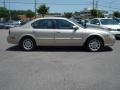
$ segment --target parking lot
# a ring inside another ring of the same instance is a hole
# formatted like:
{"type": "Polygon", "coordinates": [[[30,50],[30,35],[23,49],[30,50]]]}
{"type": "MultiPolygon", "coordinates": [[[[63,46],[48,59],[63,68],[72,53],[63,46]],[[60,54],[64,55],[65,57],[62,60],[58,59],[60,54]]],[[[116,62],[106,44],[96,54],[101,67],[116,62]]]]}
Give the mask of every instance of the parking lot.
{"type": "Polygon", "coordinates": [[[27,52],[21,51],[17,46],[13,45],[7,43],[6,39],[8,32],[7,30],[0,30],[0,90],[120,90],[120,40],[117,40],[115,45],[110,48],[111,47],[105,47],[104,51],[100,52],[88,52],[83,49],[80,47],[38,47],[37,51],[27,52]]]}

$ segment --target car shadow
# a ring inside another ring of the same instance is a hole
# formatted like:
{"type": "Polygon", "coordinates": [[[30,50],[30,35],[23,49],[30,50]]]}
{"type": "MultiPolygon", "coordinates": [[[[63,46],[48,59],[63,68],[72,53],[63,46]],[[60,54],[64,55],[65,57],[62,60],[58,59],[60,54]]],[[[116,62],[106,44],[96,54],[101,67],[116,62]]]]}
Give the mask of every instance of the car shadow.
{"type": "Polygon", "coordinates": [[[117,42],[118,40],[119,42],[120,38],[116,38],[117,42]]]}
{"type": "MultiPolygon", "coordinates": [[[[82,47],[76,46],[69,46],[71,47],[63,46],[65,47],[61,46],[63,47],[57,46],[52,47],[54,46],[40,46],[38,47],[33,51],[30,52],[89,52],[89,51],[82,47]]],[[[7,47],[6,51],[23,51],[17,46],[13,46],[8,48],[7,47]]],[[[103,47],[105,48],[101,51],[98,52],[109,52],[114,50],[110,47],[106,46],[107,47],[103,47]]]]}

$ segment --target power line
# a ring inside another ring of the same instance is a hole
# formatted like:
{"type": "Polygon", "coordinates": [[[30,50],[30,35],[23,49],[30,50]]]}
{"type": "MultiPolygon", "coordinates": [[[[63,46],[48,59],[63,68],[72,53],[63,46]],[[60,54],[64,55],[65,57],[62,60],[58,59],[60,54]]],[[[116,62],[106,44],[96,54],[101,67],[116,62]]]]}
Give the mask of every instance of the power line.
{"type": "MultiPolygon", "coordinates": [[[[0,2],[0,3],[4,3],[2,4],[7,3],[20,4],[31,4],[35,5],[35,9],[37,5],[47,4],[48,5],[54,5],[67,6],[74,6],[78,5],[76,6],[83,5],[89,5],[93,4],[93,8],[95,8],[95,4],[94,0],[92,0],[94,1],[86,4],[87,3],[79,3],[81,4],[77,3],[42,3],[36,2],[36,0],[35,1],[34,3],[24,2],[12,2],[14,1],[10,2],[0,2]]],[[[107,6],[105,6],[100,4],[96,6],[106,7],[104,8],[109,8],[117,10],[119,10],[119,8],[115,8],[107,6]]]]}
{"type": "Polygon", "coordinates": [[[115,8],[102,5],[99,4],[99,6],[104,7],[109,9],[109,8],[117,10],[120,10],[119,8],[115,8]]]}
{"type": "MultiPolygon", "coordinates": [[[[77,3],[63,3],[65,4],[61,3],[39,3],[37,1],[36,4],[43,4],[56,5],[90,5],[91,3],[86,4],[84,3],[81,4],[77,3]]],[[[7,2],[5,3],[10,3],[23,4],[35,4],[35,3],[23,2],[7,2]]],[[[0,3],[4,3],[2,2],[0,2],[0,3]]]]}

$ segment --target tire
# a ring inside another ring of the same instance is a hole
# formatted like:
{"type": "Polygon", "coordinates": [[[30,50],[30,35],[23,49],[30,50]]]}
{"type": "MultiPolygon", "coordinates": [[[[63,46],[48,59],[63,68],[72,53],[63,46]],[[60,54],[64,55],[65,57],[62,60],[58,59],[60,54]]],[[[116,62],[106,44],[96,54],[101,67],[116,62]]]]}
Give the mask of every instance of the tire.
{"type": "Polygon", "coordinates": [[[25,37],[27,38],[23,38],[20,43],[20,47],[25,51],[31,51],[35,49],[36,48],[36,44],[34,40],[34,39],[27,37],[29,38],[25,37]]]}
{"type": "Polygon", "coordinates": [[[99,38],[90,38],[92,39],[88,39],[87,42],[86,46],[88,50],[92,52],[96,52],[102,50],[104,46],[103,41],[99,38]]]}

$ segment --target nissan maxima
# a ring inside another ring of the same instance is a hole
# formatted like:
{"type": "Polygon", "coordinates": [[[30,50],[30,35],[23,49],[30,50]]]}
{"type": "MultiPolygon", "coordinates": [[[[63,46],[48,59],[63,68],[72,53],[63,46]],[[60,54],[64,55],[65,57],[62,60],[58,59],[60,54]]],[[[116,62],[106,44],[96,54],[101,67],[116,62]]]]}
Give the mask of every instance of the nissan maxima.
{"type": "Polygon", "coordinates": [[[8,43],[15,44],[19,45],[22,49],[22,50],[29,51],[33,50],[38,46],[83,46],[89,50],[90,51],[94,52],[102,50],[104,46],[110,46],[114,45],[115,41],[115,37],[107,30],[98,29],[92,28],[85,28],[81,26],[77,23],[73,21],[66,18],[60,17],[45,17],[43,18],[38,18],[31,21],[20,27],[11,28],[9,31],[9,34],[7,38],[8,43]]]}

